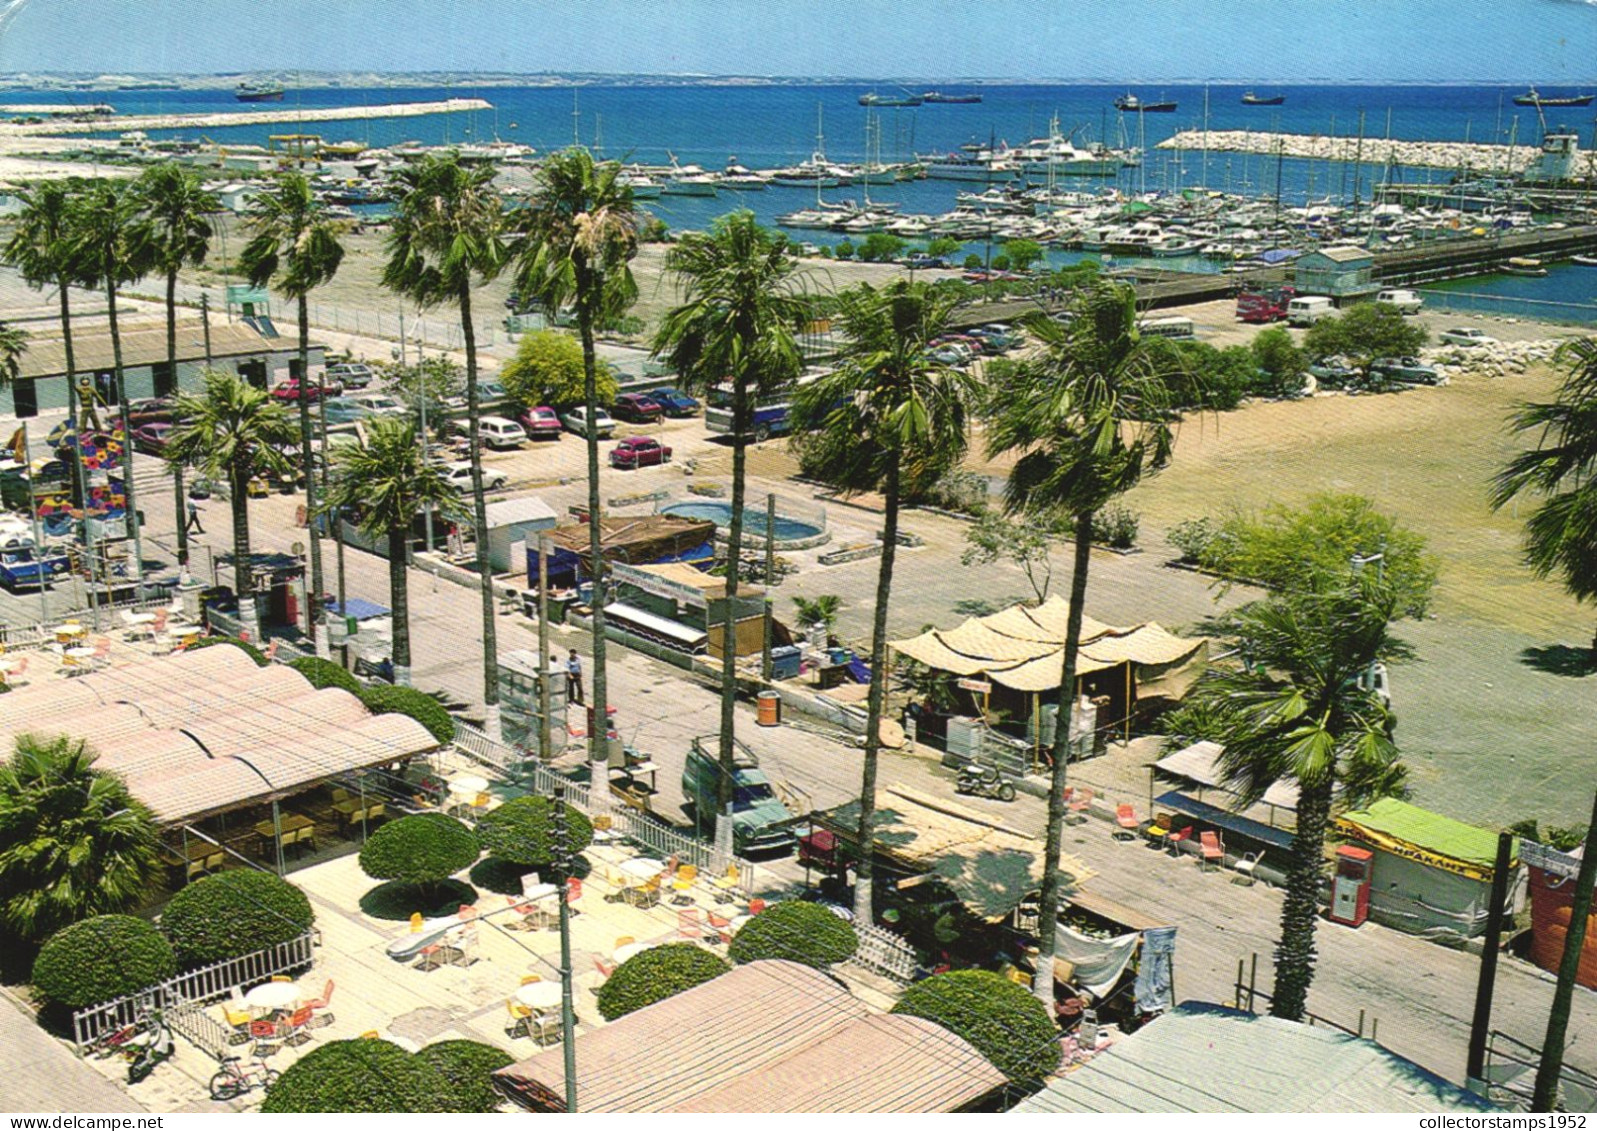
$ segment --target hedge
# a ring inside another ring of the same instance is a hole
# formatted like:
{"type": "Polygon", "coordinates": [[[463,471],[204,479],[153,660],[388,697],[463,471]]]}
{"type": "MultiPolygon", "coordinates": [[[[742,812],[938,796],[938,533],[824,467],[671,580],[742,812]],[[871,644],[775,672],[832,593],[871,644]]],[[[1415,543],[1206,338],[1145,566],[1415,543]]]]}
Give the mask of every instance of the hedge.
{"type": "Polygon", "coordinates": [[[303,1113],[332,1113],[447,1112],[465,1109],[442,1074],[427,1061],[386,1040],[356,1038],[330,1042],[313,1049],[286,1070],[268,1090],[260,1111],[270,1114],[303,1113]]]}
{"type": "MultiPolygon", "coordinates": [[[[476,824],[476,836],[482,848],[496,858],[527,867],[541,867],[550,864],[554,854],[553,827],[554,799],[538,796],[524,796],[509,801],[483,815],[476,824]]],[[[584,814],[567,803],[566,816],[568,853],[573,856],[587,848],[592,839],[592,824],[584,814]]]]}
{"type": "Polygon", "coordinates": [[[497,1111],[503,1098],[494,1087],[492,1073],[513,1063],[515,1058],[501,1048],[481,1042],[461,1039],[435,1043],[420,1050],[417,1057],[438,1072],[448,1083],[458,1100],[457,1112],[490,1113],[497,1111]]]}
{"type": "Polygon", "coordinates": [[[360,696],[362,692],[362,684],[347,669],[332,661],[313,656],[305,656],[293,660],[289,665],[306,679],[317,690],[333,687],[360,696]]]}
{"type": "Polygon", "coordinates": [[[178,966],[171,945],[149,921],[126,915],[102,915],[68,926],[45,941],[34,962],[31,981],[38,992],[50,1001],[72,1009],[98,1004],[145,988],[174,975],[178,966]]]}
{"type": "Polygon", "coordinates": [[[479,854],[477,842],[471,831],[457,819],[441,813],[428,813],[402,817],[385,824],[372,833],[359,853],[361,869],[372,878],[418,884],[436,884],[476,862],[479,854]]]}
{"type": "Polygon", "coordinates": [[[673,943],[640,951],[622,963],[597,990],[597,1003],[601,1014],[610,1021],[713,979],[729,969],[729,962],[717,955],[690,943],[673,943]]]}
{"type": "Polygon", "coordinates": [[[203,878],[177,892],[161,916],[161,924],[182,964],[197,965],[245,955],[301,936],[314,924],[314,913],[304,892],[274,874],[248,869],[234,869],[203,878]]]}
{"type": "Polygon", "coordinates": [[[853,927],[823,906],[800,901],[785,901],[768,907],[749,921],[733,939],[728,953],[732,961],[741,964],[763,959],[783,959],[823,968],[848,958],[857,950],[858,938],[853,927]]]}
{"type": "Polygon", "coordinates": [[[186,646],[184,650],[189,652],[202,648],[225,644],[234,646],[242,650],[252,658],[258,666],[267,666],[269,662],[263,653],[252,644],[237,637],[214,635],[201,637],[193,643],[186,646]]]}
{"type": "Polygon", "coordinates": [[[444,707],[434,698],[413,688],[378,684],[363,688],[359,693],[362,702],[372,714],[397,713],[407,715],[425,727],[440,744],[451,742],[455,734],[455,722],[444,707]]]}
{"type": "Polygon", "coordinates": [[[1026,989],[994,973],[981,970],[963,970],[937,975],[909,986],[891,1012],[930,1020],[964,1039],[1012,1081],[1038,1080],[1057,1070],[1061,1057],[1058,1028],[1042,1003],[1026,989]]]}

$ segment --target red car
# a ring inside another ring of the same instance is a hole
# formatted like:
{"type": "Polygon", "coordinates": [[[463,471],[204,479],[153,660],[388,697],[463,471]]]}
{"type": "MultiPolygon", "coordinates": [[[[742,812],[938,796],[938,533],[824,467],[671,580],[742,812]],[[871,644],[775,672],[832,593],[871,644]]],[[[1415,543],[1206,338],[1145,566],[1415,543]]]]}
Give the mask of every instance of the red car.
{"type": "Polygon", "coordinates": [[[314,401],[326,396],[342,395],[343,390],[342,384],[335,380],[319,384],[313,383],[305,384],[303,394],[301,390],[302,382],[297,378],[291,377],[272,389],[271,394],[275,399],[292,402],[298,401],[302,395],[307,399],[314,401]]]}
{"type": "Polygon", "coordinates": [[[628,393],[617,396],[610,410],[612,416],[620,420],[637,423],[658,423],[664,415],[664,407],[645,394],[628,393]]]}
{"type": "Polygon", "coordinates": [[[558,415],[552,407],[540,406],[523,410],[518,419],[530,439],[552,439],[559,440],[562,432],[562,426],[558,415]]]}
{"type": "Polygon", "coordinates": [[[671,449],[648,437],[631,437],[621,441],[609,454],[609,462],[614,469],[635,469],[647,466],[669,463],[671,458],[671,449]]]}

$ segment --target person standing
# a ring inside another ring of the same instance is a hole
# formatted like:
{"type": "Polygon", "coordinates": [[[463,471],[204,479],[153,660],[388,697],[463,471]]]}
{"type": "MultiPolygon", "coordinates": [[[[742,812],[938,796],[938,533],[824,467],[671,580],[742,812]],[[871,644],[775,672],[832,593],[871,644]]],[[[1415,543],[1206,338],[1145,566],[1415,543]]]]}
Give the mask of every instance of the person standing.
{"type": "Polygon", "coordinates": [[[576,650],[572,649],[566,664],[567,678],[567,692],[568,702],[584,706],[585,702],[583,693],[581,660],[576,650]]]}
{"type": "Polygon", "coordinates": [[[203,534],[204,530],[201,522],[199,509],[195,501],[191,499],[187,501],[187,521],[184,533],[196,533],[203,534]]]}

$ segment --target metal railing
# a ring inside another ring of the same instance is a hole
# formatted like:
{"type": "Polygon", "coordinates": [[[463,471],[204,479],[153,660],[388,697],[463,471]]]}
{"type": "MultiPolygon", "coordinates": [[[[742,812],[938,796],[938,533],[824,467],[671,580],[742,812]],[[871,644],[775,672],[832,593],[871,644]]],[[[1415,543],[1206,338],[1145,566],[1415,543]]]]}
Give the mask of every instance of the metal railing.
{"type": "Polygon", "coordinates": [[[171,1029],[220,1062],[228,1055],[230,1032],[227,1027],[205,1012],[202,1005],[196,1002],[188,1002],[180,1005],[166,1012],[164,1016],[171,1029]]]}
{"type": "MultiPolygon", "coordinates": [[[[1251,1013],[1257,1013],[1257,1003],[1262,1000],[1268,1006],[1272,1000],[1271,995],[1257,988],[1258,955],[1254,953],[1249,960],[1239,959],[1234,990],[1236,1008],[1251,1013]],[[1243,972],[1246,966],[1247,972],[1245,981],[1243,972]]],[[[1366,1011],[1361,1007],[1356,1028],[1305,1010],[1302,1017],[1303,1023],[1323,1028],[1330,1028],[1355,1037],[1366,1038],[1378,1044],[1378,1018],[1367,1018],[1366,1011]],[[1366,1023],[1368,1019],[1369,1025],[1366,1033],[1366,1023]]]]}
{"type": "Polygon", "coordinates": [[[905,985],[912,981],[919,964],[918,957],[913,947],[903,938],[873,924],[861,924],[856,922],[854,926],[859,942],[858,948],[849,961],[905,985]]]}
{"type": "Polygon", "coordinates": [[[1429,309],[1531,319],[1540,322],[1585,325],[1597,324],[1597,304],[1568,302],[1503,295],[1423,288],[1419,291],[1429,309]]]}
{"type": "MultiPolygon", "coordinates": [[[[1534,1081],[1541,1062],[1541,1050],[1494,1029],[1489,1035],[1483,1069],[1488,1098],[1501,1106],[1522,1111],[1529,1110],[1534,1094],[1534,1081]]],[[[1597,1077],[1565,1064],[1561,1068],[1558,1092],[1558,1110],[1569,1113],[1585,1113],[1597,1111],[1597,1077]]]]}

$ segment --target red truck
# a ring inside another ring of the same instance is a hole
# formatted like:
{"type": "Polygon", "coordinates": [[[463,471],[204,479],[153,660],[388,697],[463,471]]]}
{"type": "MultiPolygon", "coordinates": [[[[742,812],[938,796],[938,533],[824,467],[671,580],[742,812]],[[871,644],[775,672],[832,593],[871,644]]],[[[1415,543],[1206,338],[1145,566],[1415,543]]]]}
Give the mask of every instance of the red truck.
{"type": "Polygon", "coordinates": [[[1237,296],[1236,315],[1241,322],[1255,324],[1267,324],[1286,319],[1288,305],[1296,293],[1293,287],[1278,287],[1245,292],[1237,296]]]}

